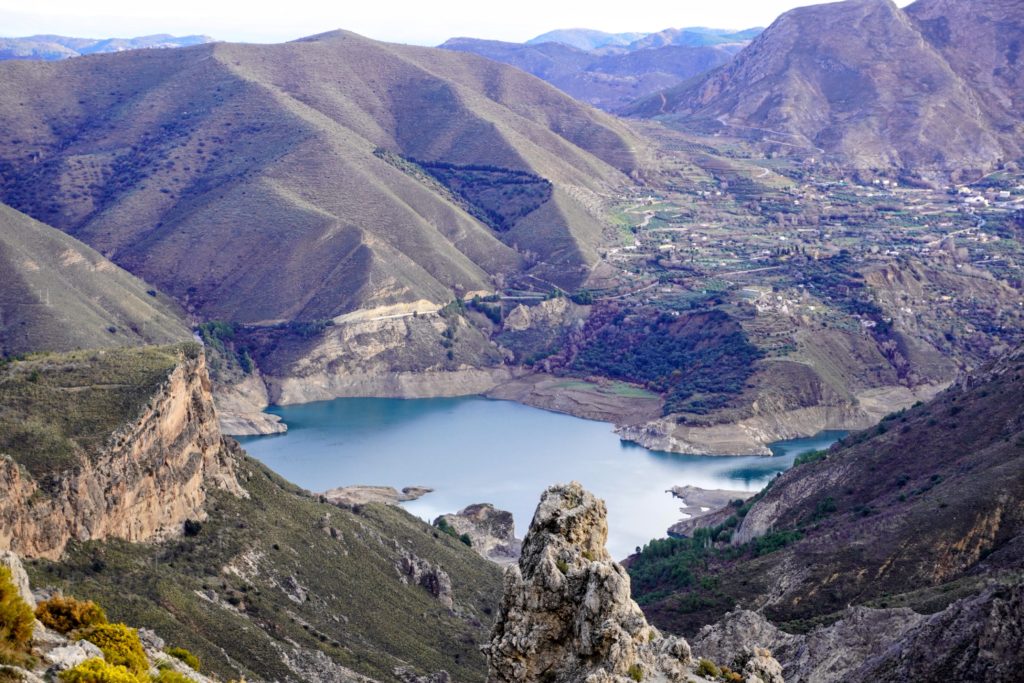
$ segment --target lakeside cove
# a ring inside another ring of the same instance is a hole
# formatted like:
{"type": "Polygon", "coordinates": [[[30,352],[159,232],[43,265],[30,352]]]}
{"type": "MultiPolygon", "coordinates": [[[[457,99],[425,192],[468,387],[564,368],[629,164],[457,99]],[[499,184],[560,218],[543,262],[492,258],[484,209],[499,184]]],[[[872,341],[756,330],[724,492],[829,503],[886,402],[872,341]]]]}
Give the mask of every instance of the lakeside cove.
{"type": "Polygon", "coordinates": [[[269,412],[281,418],[290,428],[284,435],[241,438],[246,450],[287,479],[316,492],[344,486],[390,486],[399,490],[412,485],[434,489],[419,499],[401,503],[410,512],[429,521],[474,503],[486,502],[513,513],[520,534],[529,525],[538,492],[555,482],[577,480],[606,500],[613,521],[608,542],[614,557],[624,557],[652,538],[665,536],[667,529],[685,516],[670,489],[681,485],[755,493],[778,473],[787,470],[799,453],[827,447],[843,436],[843,432],[824,432],[814,437],[772,444],[773,457],[751,456],[730,457],[686,455],[654,451],[618,438],[610,424],[534,408],[514,402],[468,397],[460,398],[406,399],[352,398],[271,408],[269,412]]]}

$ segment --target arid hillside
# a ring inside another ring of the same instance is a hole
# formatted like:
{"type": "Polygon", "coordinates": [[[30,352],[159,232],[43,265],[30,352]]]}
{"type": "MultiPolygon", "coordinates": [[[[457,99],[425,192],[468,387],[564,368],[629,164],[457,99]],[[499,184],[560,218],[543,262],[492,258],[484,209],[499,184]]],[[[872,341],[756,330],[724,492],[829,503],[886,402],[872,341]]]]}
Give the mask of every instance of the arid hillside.
{"type": "Polygon", "coordinates": [[[717,67],[729,62],[746,42],[702,45],[685,44],[679,45],[670,42],[671,37],[654,34],[647,38],[661,37],[664,42],[633,50],[605,48],[597,51],[586,51],[561,42],[527,43],[523,44],[455,37],[443,44],[442,49],[472,53],[514,66],[545,80],[578,100],[612,112],[629,105],[640,98],[700,76],[717,67]]]}
{"type": "Polygon", "coordinates": [[[86,245],[7,206],[0,205],[0,325],[0,357],[36,351],[68,351],[76,349],[132,346],[140,344],[165,344],[189,339],[191,334],[176,304],[150,286],[118,267],[86,245]]]}
{"type": "Polygon", "coordinates": [[[323,320],[360,308],[425,300],[442,304],[461,292],[493,289],[492,279],[522,272],[572,288],[588,276],[604,226],[598,209],[605,189],[627,183],[642,143],[623,126],[522,72],[472,56],[431,49],[377,43],[349,33],[336,32],[281,45],[210,44],[176,50],[137,51],[50,63],[8,62],[0,65],[0,82],[7,94],[0,105],[0,196],[13,207],[68,232],[178,299],[201,317],[251,323],[323,320]],[[514,207],[509,213],[494,212],[495,203],[514,207]]]}
{"type": "Polygon", "coordinates": [[[643,116],[666,116],[682,125],[735,132],[776,145],[797,145],[863,168],[899,167],[913,170],[982,171],[1020,156],[1020,85],[1019,46],[1024,34],[1024,16],[1020,3],[991,0],[968,3],[921,0],[902,11],[890,0],[850,0],[799,8],[784,14],[731,63],[700,80],[650,97],[635,105],[631,113],[643,116]]]}
{"type": "MultiPolygon", "coordinates": [[[[660,626],[690,634],[738,606],[755,611],[790,633],[803,633],[816,626],[851,617],[849,607],[910,608],[920,615],[934,615],[958,601],[998,587],[1019,589],[1024,527],[1024,413],[1022,409],[1024,351],[1017,349],[929,401],[889,416],[874,428],[851,435],[827,451],[809,453],[749,502],[737,501],[710,525],[683,538],[651,542],[631,563],[635,591],[650,617],[660,626]]],[[[992,680],[1004,680],[1010,660],[995,661],[983,652],[975,665],[1002,672],[992,680]]],[[[953,660],[967,654],[952,647],[948,653],[933,653],[923,672],[946,656],[953,660]]],[[[961,627],[950,627],[949,640],[962,636],[961,627]]],[[[876,680],[855,676],[843,680],[876,680]]]]}

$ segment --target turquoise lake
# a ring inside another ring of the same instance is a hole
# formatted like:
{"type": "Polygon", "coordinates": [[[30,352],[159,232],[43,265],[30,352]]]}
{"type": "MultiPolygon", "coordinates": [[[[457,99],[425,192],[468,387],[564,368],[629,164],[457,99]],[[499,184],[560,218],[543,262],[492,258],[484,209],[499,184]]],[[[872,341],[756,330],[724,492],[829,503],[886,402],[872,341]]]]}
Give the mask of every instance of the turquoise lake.
{"type": "Polygon", "coordinates": [[[778,473],[788,469],[799,453],[826,447],[843,436],[843,432],[824,432],[815,437],[774,444],[775,457],[719,457],[679,455],[652,451],[620,440],[610,424],[544,411],[511,402],[469,397],[411,400],[389,399],[348,399],[272,408],[290,427],[286,435],[240,438],[246,450],[285,478],[314,492],[347,485],[428,486],[435,491],[403,506],[412,513],[428,520],[474,503],[487,502],[513,513],[518,536],[526,531],[542,490],[554,483],[576,480],[606,500],[609,512],[609,549],[620,560],[652,538],[664,537],[668,527],[680,519],[679,502],[666,490],[677,485],[756,492],[778,473]]]}

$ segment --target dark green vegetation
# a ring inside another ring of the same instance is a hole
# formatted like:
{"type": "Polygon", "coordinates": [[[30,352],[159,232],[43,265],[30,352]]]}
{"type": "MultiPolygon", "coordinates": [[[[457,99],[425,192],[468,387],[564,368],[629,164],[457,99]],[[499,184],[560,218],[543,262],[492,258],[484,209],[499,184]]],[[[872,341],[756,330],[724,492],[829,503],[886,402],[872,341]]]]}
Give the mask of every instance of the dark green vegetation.
{"type": "Polygon", "coordinates": [[[498,232],[506,232],[514,226],[517,220],[527,215],[549,201],[552,195],[552,184],[545,179],[527,172],[488,166],[463,166],[445,163],[433,163],[411,160],[463,199],[474,209],[472,213],[498,232]]]}
{"type": "MultiPolygon", "coordinates": [[[[315,652],[322,652],[333,661],[381,681],[394,681],[393,667],[407,663],[424,674],[445,669],[457,680],[481,679],[485,665],[476,645],[485,639],[500,589],[500,570],[459,542],[395,507],[370,505],[355,513],[326,504],[287,483],[236,448],[240,480],[251,495],[248,500],[218,493],[208,507],[211,515],[196,534],[154,545],[110,541],[72,545],[62,563],[32,562],[28,568],[36,585],[55,585],[79,597],[99,601],[113,619],[154,628],[163,637],[197,655],[209,671],[226,678],[242,675],[270,680],[295,680],[295,674],[282,663],[282,656],[299,657],[316,666],[315,652]],[[420,586],[401,583],[396,565],[406,551],[444,567],[452,579],[456,607],[452,613],[420,586]]],[[[306,680],[316,679],[312,668],[306,680]]]]}
{"type": "Polygon", "coordinates": [[[467,546],[472,546],[472,542],[470,536],[466,533],[458,534],[457,530],[450,525],[443,517],[439,517],[434,520],[434,526],[446,534],[458,540],[467,546]]]}
{"type": "MultiPolygon", "coordinates": [[[[219,321],[212,321],[198,325],[197,330],[203,342],[209,361],[209,368],[212,378],[217,379],[220,374],[226,374],[234,370],[246,375],[252,374],[255,368],[255,364],[249,348],[245,347],[237,348],[234,343],[236,335],[236,326],[230,323],[219,321]]],[[[316,333],[324,329],[320,327],[316,333]]]]}
{"type": "Polygon", "coordinates": [[[201,351],[194,341],[174,346],[115,349],[73,352],[65,354],[36,354],[24,359],[0,365],[0,452],[10,455],[36,478],[42,478],[73,466],[78,459],[98,452],[117,428],[137,417],[158,388],[177,365],[183,353],[192,358],[201,351]]]}
{"type": "Polygon", "coordinates": [[[120,347],[141,344],[165,344],[191,338],[176,305],[145,283],[119,268],[92,249],[55,229],[42,224],[0,203],[0,358],[32,351],[67,351],[84,348],[120,347]]]}
{"type": "Polygon", "coordinates": [[[579,373],[595,374],[645,385],[649,389],[666,395],[665,414],[684,412],[702,414],[725,405],[730,397],[740,393],[754,370],[753,364],[762,354],[748,340],[741,327],[725,313],[716,309],[700,313],[676,316],[643,310],[609,308],[595,310],[587,323],[584,341],[569,368],[579,373]]]}
{"type": "Polygon", "coordinates": [[[751,504],[741,505],[721,527],[701,531],[693,538],[651,542],[630,565],[638,598],[659,626],[690,633],[738,604],[751,609],[763,606],[768,619],[797,631],[833,619],[850,604],[883,607],[907,606],[930,614],[990,583],[1019,583],[1024,533],[1024,363],[1024,351],[1018,350],[928,403],[888,417],[878,427],[852,435],[828,451],[812,455],[778,479],[751,504]]]}

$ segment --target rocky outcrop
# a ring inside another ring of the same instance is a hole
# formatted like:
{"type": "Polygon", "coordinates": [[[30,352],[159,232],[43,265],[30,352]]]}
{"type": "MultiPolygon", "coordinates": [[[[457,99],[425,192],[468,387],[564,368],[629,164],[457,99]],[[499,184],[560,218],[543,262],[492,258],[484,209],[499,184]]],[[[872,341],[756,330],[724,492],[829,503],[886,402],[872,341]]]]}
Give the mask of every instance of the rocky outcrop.
{"type": "Polygon", "coordinates": [[[235,477],[232,458],[220,435],[203,354],[191,358],[183,356],[135,420],[117,430],[97,452],[82,454],[72,468],[37,482],[10,457],[0,455],[0,490],[5,492],[0,501],[0,548],[9,548],[24,557],[58,558],[69,540],[119,538],[135,542],[181,534],[185,520],[205,520],[204,505],[210,488],[224,489],[240,496],[246,495],[235,477]]]}
{"type": "Polygon", "coordinates": [[[436,526],[445,525],[458,536],[466,535],[470,539],[472,548],[480,555],[500,564],[514,563],[520,556],[522,541],[515,537],[514,520],[511,512],[496,509],[492,504],[472,504],[457,513],[443,515],[434,522],[436,526]]]}
{"type": "MultiPolygon", "coordinates": [[[[630,579],[622,566],[612,560],[604,545],[608,536],[605,504],[575,483],[550,487],[542,497],[525,540],[519,564],[507,569],[503,599],[490,643],[484,648],[489,664],[488,683],[547,681],[553,683],[626,683],[639,680],[682,682],[701,679],[696,673],[689,645],[682,639],[662,636],[646,619],[630,595],[630,579]]],[[[748,682],[781,683],[766,652],[757,652],[748,657],[750,668],[748,682]]]]}
{"type": "Polygon", "coordinates": [[[366,504],[375,503],[394,505],[403,502],[416,500],[433,491],[431,488],[422,486],[408,486],[399,491],[393,487],[385,486],[360,486],[337,487],[327,491],[322,494],[326,501],[338,506],[350,509],[366,504]]]}
{"type": "Polygon", "coordinates": [[[36,602],[31,590],[28,576],[24,569],[19,557],[14,553],[10,551],[0,551],[0,566],[5,566],[11,571],[11,579],[20,596],[30,607],[35,608],[36,602]]]}
{"type": "Polygon", "coordinates": [[[221,430],[223,434],[235,436],[264,435],[283,433],[287,431],[287,427],[278,416],[263,411],[270,405],[267,389],[257,370],[252,374],[246,375],[236,382],[215,382],[214,397],[221,430]]]}
{"type": "Polygon", "coordinates": [[[451,578],[442,568],[406,550],[399,559],[395,567],[403,583],[420,586],[447,608],[451,610],[454,606],[454,596],[451,578]]]}
{"type": "Polygon", "coordinates": [[[817,628],[805,635],[793,635],[780,630],[758,613],[742,610],[730,613],[714,625],[704,627],[694,640],[694,646],[711,659],[726,661],[739,649],[749,645],[770,648],[781,665],[785,679],[791,683],[841,683],[847,681],[899,682],[909,680],[1016,681],[1024,667],[1020,644],[1024,640],[1024,588],[1018,585],[1010,587],[992,587],[975,596],[963,599],[932,615],[923,615],[906,608],[878,609],[855,607],[845,610],[838,622],[817,628]]]}

